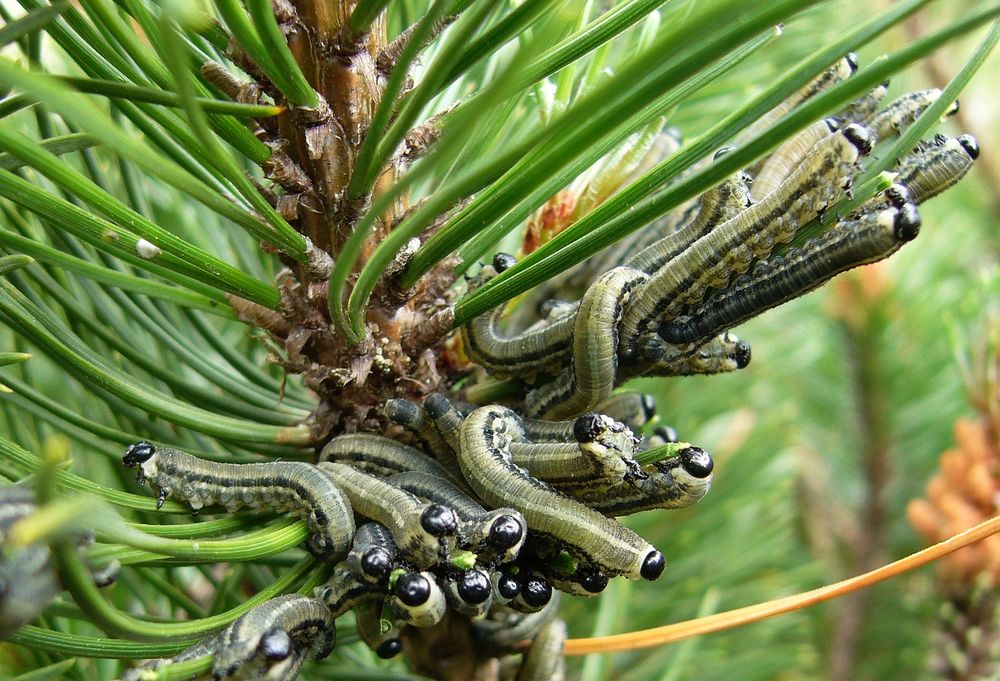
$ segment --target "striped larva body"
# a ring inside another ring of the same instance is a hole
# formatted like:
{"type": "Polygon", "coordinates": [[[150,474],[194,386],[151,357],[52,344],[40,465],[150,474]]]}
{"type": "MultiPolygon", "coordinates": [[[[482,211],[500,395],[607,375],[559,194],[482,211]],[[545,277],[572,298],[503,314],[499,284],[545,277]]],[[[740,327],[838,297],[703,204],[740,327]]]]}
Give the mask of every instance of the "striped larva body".
{"type": "Polygon", "coordinates": [[[477,562],[490,561],[495,558],[504,562],[512,561],[518,556],[527,534],[527,524],[521,513],[511,508],[500,508],[490,511],[486,509],[448,481],[428,474],[417,472],[407,472],[390,476],[387,481],[416,496],[452,508],[459,517],[459,545],[477,554],[477,562]]]}
{"type": "MultiPolygon", "coordinates": [[[[634,431],[642,427],[655,416],[655,401],[651,395],[628,392],[624,392],[611,396],[597,405],[594,411],[622,424],[634,431]]],[[[441,394],[432,394],[426,398],[424,405],[436,428],[457,452],[460,445],[460,433],[465,417],[448,398],[441,394]]],[[[518,423],[525,439],[535,443],[564,443],[574,440],[577,419],[555,421],[521,418],[518,423]]]]}
{"type": "Polygon", "coordinates": [[[393,621],[383,619],[382,614],[384,602],[381,598],[359,604],[354,610],[357,629],[360,637],[370,649],[383,659],[391,659],[400,653],[402,649],[402,642],[398,625],[393,621]]]}
{"type": "Polygon", "coordinates": [[[408,572],[399,576],[393,588],[392,593],[387,599],[387,603],[400,622],[418,627],[426,627],[433,626],[442,620],[447,608],[447,602],[444,593],[438,584],[434,575],[429,572],[408,572]]]}
{"type": "Polygon", "coordinates": [[[877,111],[888,91],[888,80],[867,92],[859,98],[837,113],[834,117],[842,125],[857,123],[868,124],[877,111]]]}
{"type": "MultiPolygon", "coordinates": [[[[576,319],[575,307],[568,310],[563,315],[536,329],[509,336],[501,334],[499,327],[504,306],[503,305],[475,318],[462,327],[463,348],[468,356],[495,376],[502,377],[514,376],[531,380],[539,372],[550,371],[553,366],[557,367],[569,360],[574,323],[576,319]]],[[[513,265],[515,259],[505,254],[498,254],[491,265],[484,268],[477,279],[470,283],[470,292],[475,289],[474,281],[483,283],[513,265]]]]}
{"type": "MultiPolygon", "coordinates": [[[[627,427],[603,414],[589,413],[576,418],[573,433],[575,442],[547,442],[537,443],[523,440],[518,434],[516,428],[511,427],[511,442],[509,446],[513,463],[527,470],[529,474],[550,484],[559,489],[587,486],[597,483],[615,483],[641,474],[633,456],[639,442],[627,427]]],[[[517,421],[517,428],[521,428],[523,422],[517,421]]]]}
{"type": "Polygon", "coordinates": [[[351,570],[360,580],[373,586],[380,586],[387,583],[390,573],[398,565],[398,550],[389,530],[378,522],[369,522],[358,526],[346,561],[351,570]]]}
{"type": "Polygon", "coordinates": [[[956,184],[968,171],[979,155],[981,149],[973,136],[967,134],[954,138],[938,135],[929,141],[923,141],[909,154],[902,159],[894,170],[898,173],[895,181],[906,187],[913,202],[919,205],[956,184]]]}
{"type": "Polygon", "coordinates": [[[481,499],[492,507],[510,506],[522,512],[532,531],[553,539],[570,552],[611,576],[625,575],[632,579],[657,579],[665,566],[663,556],[634,532],[579,503],[562,496],[548,485],[533,478],[523,469],[513,464],[509,448],[511,429],[516,429],[517,416],[504,407],[491,406],[477,409],[466,420],[462,428],[459,460],[463,473],[481,499]]]}
{"type": "Polygon", "coordinates": [[[123,458],[125,467],[138,468],[139,481],[148,480],[158,488],[159,503],[169,496],[187,502],[195,512],[205,506],[221,505],[230,511],[247,508],[289,511],[306,521],[313,534],[307,542],[311,551],[325,560],[336,561],[345,557],[350,547],[355,528],[352,508],[341,489],[313,465],[301,462],[283,462],[240,464],[228,464],[206,461],[179,451],[140,442],[129,447],[123,458]]]}
{"type": "Polygon", "coordinates": [[[809,241],[801,248],[790,249],[781,256],[759,262],[749,277],[743,278],[690,311],[688,320],[671,322],[661,327],[661,335],[672,343],[689,342],[710,336],[722,328],[728,328],[773,307],[816,288],[837,274],[857,266],[885,258],[917,235],[920,223],[919,214],[911,203],[900,209],[892,208],[868,213],[857,219],[839,221],[832,229],[809,241]]]}
{"type": "MultiPolygon", "coordinates": [[[[904,129],[910,125],[930,106],[939,99],[941,93],[940,89],[933,88],[903,94],[873,116],[869,124],[879,140],[883,140],[898,136],[904,129]]],[[[951,115],[959,109],[955,101],[945,115],[951,115]]]]}
{"type": "Polygon", "coordinates": [[[724,333],[712,338],[707,342],[691,342],[675,344],[666,341],[654,332],[645,335],[637,349],[639,360],[636,364],[626,366],[619,379],[623,381],[635,376],[659,377],[672,376],[707,375],[730,372],[745,368],[751,360],[752,352],[750,345],[731,334],[724,333]]]}
{"type": "MultiPolygon", "coordinates": [[[[623,265],[644,269],[632,260],[658,242],[683,230],[688,236],[694,232],[689,226],[702,214],[703,196],[686,202],[642,228],[635,231],[609,246],[590,260],[585,262],[588,266],[585,272],[577,273],[563,285],[552,291],[546,291],[550,299],[555,295],[566,297],[579,298],[595,278],[605,271],[623,265]]],[[[546,299],[538,306],[540,314],[545,306],[550,304],[550,300],[546,299]]],[[[536,294],[533,299],[541,299],[536,294]]],[[[714,192],[718,187],[708,191],[714,192]]]]}
{"type": "Polygon", "coordinates": [[[381,600],[384,590],[365,581],[360,577],[346,564],[342,563],[336,566],[332,575],[325,585],[317,587],[314,591],[314,596],[325,604],[334,620],[363,603],[375,600],[381,600]]]}
{"type": "Polygon", "coordinates": [[[815,145],[830,135],[839,126],[832,120],[821,120],[810,125],[781,145],[770,155],[754,177],[751,189],[753,198],[760,201],[780,186],[806,158],[815,145]]]}
{"type": "Polygon", "coordinates": [[[460,446],[460,430],[466,416],[446,397],[439,393],[433,393],[425,398],[423,407],[432,421],[435,428],[456,455],[460,446]]]}
{"type": "Polygon", "coordinates": [[[165,667],[179,663],[204,657],[210,655],[214,655],[218,645],[219,635],[215,634],[201,640],[171,658],[147,661],[138,667],[125,670],[120,677],[120,681],[144,681],[149,678],[149,672],[159,670],[165,667]]]}
{"type": "Polygon", "coordinates": [[[402,558],[422,568],[429,567],[447,559],[448,548],[446,538],[454,535],[458,526],[458,521],[453,509],[425,502],[385,481],[343,464],[326,461],[318,463],[316,468],[330,476],[349,498],[356,513],[381,523],[389,530],[398,547],[402,558]]]}
{"type": "Polygon", "coordinates": [[[448,478],[452,476],[448,469],[419,450],[387,437],[370,433],[352,433],[335,437],[326,444],[320,452],[319,461],[345,464],[374,476],[381,477],[408,470],[418,470],[448,478]]]}
{"type": "Polygon", "coordinates": [[[565,663],[563,653],[567,636],[567,630],[566,623],[560,619],[553,619],[540,629],[528,650],[523,657],[515,681],[562,681],[565,677],[565,663]]]}
{"type": "Polygon", "coordinates": [[[686,223],[678,230],[667,234],[623,262],[625,265],[652,274],[676,257],[697,240],[710,232],[716,227],[735,217],[752,203],[751,190],[748,176],[740,171],[704,193],[700,199],[700,208],[694,218],[686,223]]]}
{"type": "Polygon", "coordinates": [[[560,490],[589,485],[594,483],[616,481],[623,479],[630,471],[626,461],[622,457],[603,452],[601,456],[590,455],[593,450],[585,450],[574,443],[544,443],[514,442],[510,445],[512,461],[526,470],[534,477],[542,480],[560,490]]]}
{"type": "Polygon", "coordinates": [[[626,311],[621,325],[622,351],[628,356],[634,352],[634,342],[658,320],[670,321],[687,305],[699,303],[708,289],[724,287],[732,275],[744,272],[755,257],[765,257],[776,244],[791,240],[799,226],[817,217],[848,184],[856,161],[860,154],[870,152],[873,142],[870,132],[862,126],[852,124],[826,138],[814,147],[814,152],[763,202],[756,204],[701,239],[655,274],[636,294],[626,311]]]}
{"type": "Polygon", "coordinates": [[[656,416],[656,407],[655,400],[652,395],[633,392],[620,392],[611,396],[595,405],[594,409],[596,413],[603,414],[614,420],[624,424],[634,432],[638,431],[656,416]]]}
{"type": "Polygon", "coordinates": [[[323,659],[330,653],[335,642],[335,629],[329,609],[319,600],[295,594],[287,594],[268,601],[252,609],[219,634],[212,670],[214,679],[260,679],[288,681],[295,679],[305,658],[323,659]]]}
{"type": "Polygon", "coordinates": [[[686,508],[700,501],[710,490],[714,465],[710,454],[696,447],[689,447],[681,451],[677,456],[642,466],[644,477],[610,486],[571,490],[571,495],[595,510],[612,517],[627,515],[646,510],[686,508]]]}
{"type": "MultiPolygon", "coordinates": [[[[748,128],[742,137],[748,139],[753,137],[770,127],[794,108],[818,93],[833,86],[849,77],[857,70],[858,64],[857,55],[850,53],[840,59],[799,90],[768,112],[748,128]]],[[[751,174],[760,169],[758,164],[758,168],[751,168],[751,174]]]]}
{"type": "Polygon", "coordinates": [[[574,325],[571,364],[553,381],[530,392],[526,399],[526,410],[529,416],[547,419],[560,419],[578,414],[591,408],[600,401],[610,396],[614,388],[618,356],[618,326],[633,291],[644,284],[649,278],[643,271],[627,267],[617,267],[602,275],[589,288],[581,301],[574,325]]]}
{"type": "Polygon", "coordinates": [[[384,408],[384,413],[389,420],[403,427],[421,441],[425,448],[442,464],[442,468],[448,471],[448,479],[455,479],[451,472],[457,470],[457,464],[453,447],[440,434],[425,409],[407,400],[401,399],[392,399],[387,402],[384,408]]]}
{"type": "Polygon", "coordinates": [[[19,486],[0,487],[0,581],[0,640],[4,640],[21,626],[36,619],[48,604],[61,590],[51,559],[50,549],[46,543],[36,543],[19,548],[7,547],[7,535],[14,523],[36,512],[35,495],[32,489],[19,486]]]}

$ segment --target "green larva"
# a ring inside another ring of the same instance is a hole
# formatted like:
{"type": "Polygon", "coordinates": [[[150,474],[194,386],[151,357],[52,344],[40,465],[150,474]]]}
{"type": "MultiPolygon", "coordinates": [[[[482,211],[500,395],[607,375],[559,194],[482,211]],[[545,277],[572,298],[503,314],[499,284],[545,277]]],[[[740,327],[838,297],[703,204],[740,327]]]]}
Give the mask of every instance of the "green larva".
{"type": "Polygon", "coordinates": [[[463,472],[478,495],[490,506],[511,506],[523,513],[532,532],[561,543],[573,554],[609,575],[625,575],[632,579],[646,578],[652,580],[660,576],[665,564],[663,555],[632,531],[581,504],[559,494],[549,486],[533,478],[523,469],[513,464],[509,447],[517,418],[510,410],[497,406],[479,408],[467,418],[462,428],[459,461],[463,472]]]}
{"type": "Polygon", "coordinates": [[[912,204],[905,204],[901,209],[891,208],[863,215],[858,219],[840,221],[833,228],[808,242],[801,248],[789,249],[784,255],[760,262],[749,276],[740,280],[690,311],[690,317],[684,321],[665,324],[661,329],[662,336],[672,343],[696,341],[714,334],[721,328],[728,328],[777,305],[812,290],[839,273],[851,268],[887,257],[904,243],[916,237],[920,224],[919,215],[912,204]]]}
{"type": "Polygon", "coordinates": [[[157,487],[159,504],[169,496],[187,502],[195,512],[206,506],[221,505],[231,512],[245,507],[288,511],[307,521],[313,534],[308,543],[313,553],[325,560],[338,561],[347,555],[355,530],[354,516],[346,496],[332,480],[313,465],[300,462],[284,462],[241,464],[228,464],[206,461],[177,450],[157,447],[145,441],[129,446],[123,458],[125,467],[137,468],[140,482],[147,480],[157,487]]]}
{"type": "Polygon", "coordinates": [[[453,510],[442,505],[425,502],[385,481],[344,464],[325,461],[317,464],[318,470],[326,474],[344,491],[356,513],[381,523],[389,530],[403,558],[421,568],[427,568],[446,560],[448,551],[445,539],[457,532],[458,520],[453,510]]]}
{"type": "Polygon", "coordinates": [[[259,605],[238,619],[219,634],[213,665],[213,677],[217,679],[246,678],[293,680],[307,657],[322,659],[329,655],[334,645],[336,632],[329,609],[319,600],[295,594],[285,594],[259,605]]]}

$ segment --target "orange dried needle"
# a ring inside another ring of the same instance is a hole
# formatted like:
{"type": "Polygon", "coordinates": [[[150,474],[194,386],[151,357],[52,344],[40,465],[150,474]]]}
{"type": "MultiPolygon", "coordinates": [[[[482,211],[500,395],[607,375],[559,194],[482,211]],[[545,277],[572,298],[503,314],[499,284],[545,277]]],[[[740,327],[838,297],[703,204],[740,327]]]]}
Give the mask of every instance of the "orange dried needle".
{"type": "Polygon", "coordinates": [[[867,573],[806,592],[692,620],[629,633],[601,637],[571,639],[566,642],[565,655],[576,655],[633,650],[660,645],[695,636],[713,633],[800,609],[862,589],[929,563],[957,550],[1000,532],[1000,516],[996,516],[939,543],[867,573]]]}

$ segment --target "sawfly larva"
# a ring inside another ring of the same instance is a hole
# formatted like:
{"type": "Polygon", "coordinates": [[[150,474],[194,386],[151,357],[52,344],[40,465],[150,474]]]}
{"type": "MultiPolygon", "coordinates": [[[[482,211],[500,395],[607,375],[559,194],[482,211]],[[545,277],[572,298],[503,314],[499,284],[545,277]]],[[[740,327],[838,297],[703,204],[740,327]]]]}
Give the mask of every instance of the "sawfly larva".
{"type": "Polygon", "coordinates": [[[329,655],[335,643],[336,631],[330,612],[320,600],[296,594],[287,594],[270,600],[254,608],[219,633],[212,669],[214,679],[251,678],[293,680],[307,657],[319,660],[329,655]]]}
{"type": "Polygon", "coordinates": [[[458,528],[458,520],[454,510],[441,505],[425,502],[385,481],[344,464],[325,461],[317,464],[318,470],[326,474],[344,491],[356,513],[381,523],[389,530],[399,549],[402,558],[422,568],[429,567],[447,559],[448,548],[445,538],[452,536],[458,528]]]}
{"type": "Polygon", "coordinates": [[[333,574],[325,584],[314,589],[314,596],[325,604],[334,620],[363,603],[382,598],[384,594],[380,588],[365,581],[360,577],[346,564],[342,563],[335,566],[333,574]]]}
{"type": "MultiPolygon", "coordinates": [[[[699,210],[693,219],[686,223],[678,230],[667,234],[626,260],[623,264],[651,274],[658,270],[680,254],[690,245],[707,234],[720,225],[733,218],[753,203],[749,176],[742,172],[738,172],[702,194],[699,200],[699,210]]],[[[715,158],[719,158],[732,148],[726,147],[717,152],[715,158]]]]}
{"type": "Polygon", "coordinates": [[[538,574],[522,570],[516,575],[519,585],[518,593],[506,603],[507,607],[522,613],[533,613],[544,609],[553,599],[556,593],[548,580],[538,574]]]}
{"type": "Polygon", "coordinates": [[[444,395],[437,393],[433,393],[425,398],[423,407],[432,421],[437,431],[453,452],[456,456],[460,445],[459,440],[460,429],[465,417],[459,409],[444,395]]]}
{"type": "Polygon", "coordinates": [[[448,604],[455,612],[469,620],[475,620],[483,618],[492,606],[493,586],[489,573],[480,568],[473,568],[458,573],[445,579],[443,589],[448,604]]]}
{"type": "Polygon", "coordinates": [[[441,462],[443,467],[449,471],[457,470],[457,464],[452,446],[440,434],[425,409],[407,400],[401,399],[393,399],[386,402],[383,412],[389,420],[403,427],[421,441],[427,451],[431,452],[435,459],[441,462]]]}
{"type": "MultiPolygon", "coordinates": [[[[539,372],[549,372],[569,359],[574,325],[576,320],[575,306],[564,314],[537,329],[508,336],[500,334],[499,325],[505,306],[501,305],[471,320],[462,327],[463,348],[468,356],[495,376],[531,379],[539,372]]],[[[511,256],[502,253],[495,256],[491,265],[484,267],[481,273],[470,282],[469,292],[512,266],[515,261],[511,256]]]]}
{"type": "Polygon", "coordinates": [[[570,490],[569,494],[600,513],[612,517],[628,515],[646,510],[687,508],[701,500],[711,488],[714,464],[710,455],[698,447],[686,447],[675,456],[642,466],[642,476],[612,485],[570,490]]]}
{"type": "Polygon", "coordinates": [[[648,277],[643,271],[627,267],[617,267],[599,277],[585,293],[576,316],[572,340],[572,356],[570,364],[555,380],[530,392],[525,400],[528,416],[556,420],[578,414],[591,408],[600,401],[609,397],[614,389],[618,360],[618,326],[633,292],[647,281],[648,277]]]}
{"type": "Polygon", "coordinates": [[[325,560],[336,561],[346,556],[356,529],[351,506],[341,489],[315,466],[301,462],[285,462],[229,464],[206,461],[177,450],[157,447],[147,442],[140,442],[129,446],[123,458],[125,467],[138,469],[137,476],[140,484],[147,479],[158,488],[158,506],[169,496],[184,501],[196,512],[205,506],[222,505],[229,511],[247,508],[289,511],[307,522],[313,534],[307,542],[311,552],[325,560]]]}
{"type": "Polygon", "coordinates": [[[689,318],[683,321],[672,321],[661,326],[660,333],[670,343],[692,342],[712,335],[722,328],[733,326],[764,311],[816,288],[840,272],[887,257],[904,243],[916,237],[920,226],[920,218],[914,204],[906,204],[900,209],[893,208],[867,213],[859,218],[840,221],[832,228],[798,248],[788,249],[783,255],[759,262],[751,274],[712,296],[701,305],[691,310],[689,318]]]}
{"type": "Polygon", "coordinates": [[[842,125],[853,123],[867,124],[876,113],[878,108],[888,92],[889,81],[887,80],[866,93],[833,116],[842,125]]]}
{"type": "Polygon", "coordinates": [[[393,587],[391,596],[387,600],[388,605],[401,622],[418,627],[427,627],[436,625],[444,616],[447,606],[446,597],[431,572],[407,572],[398,577],[393,587]]]}
{"type": "Polygon", "coordinates": [[[371,650],[382,659],[390,659],[401,653],[403,645],[400,635],[400,628],[395,622],[384,619],[382,615],[384,602],[381,598],[359,604],[355,609],[355,619],[359,636],[371,650]]]}
{"type": "MultiPolygon", "coordinates": [[[[858,69],[858,59],[856,54],[848,53],[800,89],[747,128],[741,137],[745,139],[753,138],[771,126],[786,115],[790,111],[818,93],[833,86],[851,76],[858,69]]],[[[752,174],[756,173],[761,163],[766,162],[766,158],[755,166],[748,169],[752,174]]]]}
{"type": "MultiPolygon", "coordinates": [[[[509,446],[513,463],[527,470],[530,475],[546,482],[561,490],[603,482],[610,483],[632,478],[640,474],[639,467],[633,456],[639,442],[626,426],[605,415],[589,412],[575,419],[573,433],[575,442],[544,442],[538,443],[527,441],[512,428],[509,446]]],[[[520,427],[523,422],[519,420],[516,425],[520,427]]]]}
{"type": "Polygon", "coordinates": [[[346,561],[353,573],[361,580],[374,586],[380,586],[386,584],[392,571],[398,564],[397,547],[388,529],[376,522],[368,522],[359,526],[356,531],[346,561]]]}
{"type": "Polygon", "coordinates": [[[619,378],[623,382],[635,376],[655,377],[699,375],[707,375],[730,372],[745,368],[751,362],[752,352],[750,344],[727,332],[719,335],[706,342],[694,342],[677,344],[669,343],[655,333],[646,334],[638,346],[637,352],[638,360],[635,364],[627,365],[619,378]]]}
{"type": "Polygon", "coordinates": [[[459,517],[459,531],[460,545],[476,554],[479,561],[488,561],[495,557],[506,562],[516,559],[527,535],[527,523],[519,512],[511,508],[501,508],[488,511],[448,481],[425,473],[415,472],[406,472],[390,476],[387,481],[416,496],[452,508],[459,517]]]}
{"type": "Polygon", "coordinates": [[[560,494],[513,463],[510,450],[511,434],[517,427],[517,416],[508,409],[496,405],[478,409],[468,416],[462,428],[459,460],[463,473],[479,497],[491,507],[509,506],[521,511],[532,532],[561,543],[571,553],[611,576],[625,575],[631,579],[643,578],[653,580],[659,577],[665,566],[664,556],[634,532],[577,502],[560,494]]]}
{"type": "Polygon", "coordinates": [[[657,320],[670,321],[687,305],[699,303],[708,289],[724,287],[732,275],[741,273],[749,267],[754,257],[765,257],[776,244],[791,241],[799,226],[818,216],[848,184],[857,159],[871,150],[873,143],[871,133],[861,125],[852,124],[830,135],[814,147],[814,151],[766,200],[754,205],[696,242],[655,274],[634,295],[622,318],[620,336],[621,350],[626,358],[635,357],[635,345],[657,320]]]}
{"type": "MultiPolygon", "coordinates": [[[[884,140],[897,136],[907,127],[911,124],[930,106],[939,99],[941,92],[938,88],[905,93],[894,100],[887,106],[875,114],[868,123],[879,140],[884,140]]],[[[958,111],[958,101],[952,103],[951,107],[946,111],[945,115],[952,115],[958,111]]]]}
{"type": "Polygon", "coordinates": [[[753,198],[759,201],[766,197],[780,186],[808,156],[814,146],[840,127],[835,119],[826,119],[812,124],[781,145],[769,156],[753,179],[751,190],[753,198]]]}
{"type": "Polygon", "coordinates": [[[566,623],[560,619],[553,619],[542,627],[534,638],[527,652],[523,656],[515,681],[562,681],[565,677],[565,663],[563,652],[567,636],[567,630],[566,623]]]}
{"type": "Polygon", "coordinates": [[[387,437],[370,433],[352,433],[335,437],[326,444],[320,452],[319,461],[345,464],[377,477],[384,477],[401,471],[416,470],[426,472],[450,479],[454,475],[447,468],[419,450],[387,437]]]}
{"type": "Polygon", "coordinates": [[[909,154],[902,159],[894,169],[897,173],[896,182],[906,187],[913,202],[919,205],[956,184],[968,171],[981,152],[979,146],[973,135],[964,134],[955,139],[938,134],[931,141],[923,141],[909,154]]]}

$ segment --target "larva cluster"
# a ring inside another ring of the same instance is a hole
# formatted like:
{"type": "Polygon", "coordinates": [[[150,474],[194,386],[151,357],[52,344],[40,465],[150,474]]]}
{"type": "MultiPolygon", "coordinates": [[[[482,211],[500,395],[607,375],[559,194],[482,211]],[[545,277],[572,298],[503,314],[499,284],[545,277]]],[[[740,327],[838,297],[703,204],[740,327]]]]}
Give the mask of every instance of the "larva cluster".
{"type": "MultiPolygon", "coordinates": [[[[719,373],[746,367],[751,355],[749,345],[729,335],[727,329],[774,306],[812,290],[842,271],[887,257],[916,235],[921,221],[915,206],[956,183],[968,170],[978,154],[978,145],[968,134],[954,139],[939,135],[897,161],[895,185],[848,216],[830,225],[818,237],[799,236],[803,226],[821,220],[829,207],[849,194],[862,162],[878,141],[898,134],[941,96],[937,89],[905,94],[878,111],[887,86],[880,85],[837,115],[809,126],[753,167],[736,174],[702,196],[697,207],[681,206],[667,222],[674,229],[647,243],[634,254],[612,249],[618,260],[592,259],[608,270],[590,272],[591,283],[577,302],[525,300],[524,309],[559,310],[557,315],[542,314],[520,334],[501,329],[502,306],[464,326],[464,350],[493,377],[518,379],[523,385],[521,401],[513,405],[531,418],[564,419],[598,407],[615,389],[634,377],[719,373]],[[788,247],[798,236],[801,246],[788,247]]],[[[468,284],[473,290],[513,265],[514,259],[501,253],[468,284]]],[[[856,61],[847,57],[814,82],[814,91],[851,75],[856,61]]]]}
{"type": "MultiPolygon", "coordinates": [[[[334,438],[321,451],[319,464],[279,463],[234,465],[208,462],[178,451],[140,442],[128,448],[123,461],[157,489],[160,500],[173,496],[197,510],[216,505],[231,510],[247,507],[290,511],[307,521],[312,532],[309,546],[319,558],[336,563],[331,579],[288,613],[314,622],[318,603],[330,622],[349,611],[366,614],[358,629],[376,654],[389,658],[402,650],[407,627],[431,628],[448,616],[483,622],[507,611],[534,613],[546,609],[556,589],[589,596],[603,590],[611,577],[658,579],[665,565],[663,554],[612,518],[650,508],[678,508],[697,503],[711,487],[712,457],[696,447],[678,444],[676,456],[642,465],[635,459],[642,443],[628,426],[606,414],[589,413],[568,421],[531,421],[502,406],[475,408],[467,414],[442,395],[431,395],[422,406],[398,400],[388,403],[386,413],[435,450],[421,450],[381,436],[356,434],[334,438]],[[442,461],[456,461],[455,469],[445,468],[442,461]]],[[[280,667],[264,665],[260,640],[248,633],[260,617],[235,625],[214,640],[215,674],[224,679],[266,668],[270,678],[292,678],[306,656],[303,646],[291,646],[280,667]],[[222,649],[234,649],[232,662],[223,663],[222,649]]],[[[648,395],[620,394],[603,401],[602,407],[639,428],[653,417],[655,406],[648,395]]],[[[277,627],[291,635],[297,630],[290,625],[277,627]]]]}
{"type": "MultiPolygon", "coordinates": [[[[463,624],[483,650],[502,658],[500,666],[525,681],[561,678],[565,625],[554,617],[559,591],[589,596],[603,591],[612,577],[656,580],[664,570],[665,556],[615,518],[644,510],[690,507],[704,497],[712,484],[713,460],[703,449],[679,442],[676,431],[660,425],[647,440],[635,435],[654,418],[654,406],[648,396],[615,391],[633,377],[724,373],[747,367],[752,349],[728,329],[772,307],[812,290],[843,270],[887,257],[918,234],[921,220],[916,206],[960,180],[979,153],[972,137],[934,137],[898,161],[894,185],[811,238],[801,228],[824,218],[830,206],[849,195],[862,163],[878,141],[898,134],[941,95],[936,90],[906,94],[879,110],[887,85],[880,85],[840,112],[803,130],[768,156],[540,290],[515,315],[520,331],[506,329],[502,305],[461,328],[463,352],[493,379],[505,379],[504,404],[470,404],[475,388],[449,397],[432,393],[421,404],[397,398],[386,403],[384,416],[406,440],[367,433],[341,435],[324,444],[317,463],[216,464],[142,442],[130,447],[123,460],[156,486],[161,500],[170,495],[191,505],[286,510],[307,521],[314,555],[333,564],[332,577],[309,598],[268,603],[195,651],[215,651],[215,678],[293,678],[306,656],[321,657],[330,646],[334,620],[353,610],[361,639],[381,657],[391,657],[413,645],[425,628],[463,624]],[[518,641],[535,640],[522,657],[511,655],[518,641]]],[[[765,118],[772,122],[815,93],[851,75],[858,65],[850,54],[765,118]]],[[[472,291],[515,264],[514,257],[500,253],[467,283],[472,291]]],[[[482,375],[466,384],[489,391],[482,375]]]]}

